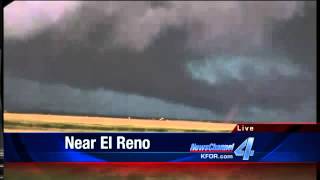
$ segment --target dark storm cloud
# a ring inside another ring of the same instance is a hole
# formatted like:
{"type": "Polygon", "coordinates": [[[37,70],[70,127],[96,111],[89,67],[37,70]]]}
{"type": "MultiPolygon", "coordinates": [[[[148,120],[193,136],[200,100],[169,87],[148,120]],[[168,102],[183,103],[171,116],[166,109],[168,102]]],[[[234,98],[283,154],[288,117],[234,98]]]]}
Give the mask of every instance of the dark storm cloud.
{"type": "MultiPolygon", "coordinates": [[[[276,118],[280,120],[290,120],[313,121],[315,117],[315,70],[311,68],[315,63],[315,40],[311,37],[315,35],[315,3],[304,7],[302,2],[166,2],[158,4],[147,2],[100,2],[96,5],[92,3],[84,3],[80,5],[69,5],[76,11],[52,18],[48,15],[46,23],[41,19],[33,22],[34,26],[28,26],[27,33],[22,30],[16,30],[12,24],[6,29],[5,52],[6,99],[6,107],[12,109],[27,108],[27,104],[21,105],[10,91],[21,94],[19,81],[9,82],[10,78],[25,79],[24,84],[39,82],[46,93],[42,98],[46,99],[43,108],[47,110],[54,109],[58,106],[50,106],[47,102],[57,105],[76,106],[71,97],[69,103],[58,100],[51,89],[59,84],[78,89],[83,96],[100,88],[128,96],[133,94],[145,99],[137,102],[149,102],[149,108],[151,103],[148,98],[155,98],[166,103],[161,107],[161,115],[174,106],[187,105],[194,114],[201,108],[210,111],[206,115],[199,113],[195,116],[188,116],[197,119],[215,119],[227,116],[235,107],[238,113],[232,119],[253,119],[268,120],[268,118],[276,118]],[[244,61],[240,59],[252,59],[244,61]]],[[[104,114],[102,104],[97,103],[90,113],[104,114]]],[[[184,117],[185,109],[174,114],[166,113],[173,118],[184,117]]],[[[91,98],[76,96],[83,104],[91,98]]],[[[68,89],[65,93],[71,95],[75,90],[68,89]]],[[[37,104],[36,101],[28,99],[29,104],[37,104]]],[[[110,114],[125,114],[125,112],[118,111],[110,114]]],[[[77,112],[71,108],[70,112],[77,112]]]]}
{"type": "Polygon", "coordinates": [[[275,27],[270,38],[268,43],[273,47],[273,51],[278,51],[289,56],[291,60],[300,65],[308,69],[306,70],[316,73],[316,61],[317,31],[316,33],[317,28],[316,17],[317,19],[316,1],[310,1],[305,3],[303,16],[296,16],[288,21],[283,22],[275,23],[275,27]]]}
{"type": "Polygon", "coordinates": [[[5,10],[5,28],[7,37],[19,39],[27,39],[47,28],[51,26],[60,26],[60,30],[68,33],[68,35],[75,35],[80,34],[81,37],[92,30],[96,24],[112,24],[112,31],[113,39],[107,44],[113,44],[134,49],[140,51],[147,47],[164,31],[170,27],[186,28],[188,32],[189,46],[195,49],[213,49],[220,43],[226,49],[233,41],[247,40],[245,46],[261,44],[263,40],[266,26],[273,21],[282,21],[287,20],[297,14],[301,14],[300,9],[303,2],[287,2],[283,1],[271,2],[239,2],[235,1],[203,2],[179,2],[173,1],[157,3],[147,1],[133,2],[121,2],[110,1],[106,2],[18,2],[5,10]],[[39,11],[40,6],[49,5],[44,8],[39,11]],[[79,24],[72,24],[77,20],[82,22],[79,24]],[[110,21],[111,17],[115,21],[110,21]]]}
{"type": "Polygon", "coordinates": [[[187,105],[165,101],[161,99],[156,98],[118,92],[101,88],[93,90],[84,90],[61,84],[50,84],[42,83],[16,78],[5,78],[6,88],[5,94],[6,98],[6,108],[10,111],[13,106],[15,111],[31,112],[59,113],[89,115],[118,116],[125,117],[129,116],[157,118],[191,119],[212,120],[233,120],[236,112],[236,119],[240,121],[248,121],[252,122],[263,121],[279,121],[279,117],[282,117],[281,121],[301,121],[301,119],[312,119],[313,107],[315,104],[310,103],[300,104],[299,111],[291,112],[287,112],[279,110],[268,110],[253,106],[249,107],[245,107],[233,106],[231,111],[226,115],[216,114],[209,110],[193,107],[187,105]]]}
{"type": "Polygon", "coordinates": [[[52,84],[39,83],[32,81],[13,78],[6,78],[7,89],[5,96],[9,97],[10,99],[6,105],[8,107],[20,105],[14,110],[19,111],[39,112],[43,111],[48,113],[58,113],[95,115],[131,117],[166,118],[168,117],[176,119],[198,119],[200,118],[210,120],[214,117],[218,118],[219,116],[205,109],[191,107],[181,104],[167,102],[160,99],[131,94],[112,91],[101,88],[93,90],[84,90],[60,84],[50,85],[52,84]]]}

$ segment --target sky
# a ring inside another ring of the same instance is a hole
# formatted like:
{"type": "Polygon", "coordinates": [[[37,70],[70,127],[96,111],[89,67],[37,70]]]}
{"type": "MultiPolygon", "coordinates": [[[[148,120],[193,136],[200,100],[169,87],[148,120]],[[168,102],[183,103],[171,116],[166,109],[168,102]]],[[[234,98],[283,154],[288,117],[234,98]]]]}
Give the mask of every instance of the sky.
{"type": "Polygon", "coordinates": [[[64,1],[17,1],[4,8],[4,106],[7,111],[16,112],[33,112],[83,114],[126,117],[130,116],[154,118],[182,119],[251,122],[316,122],[316,2],[290,1],[269,1],[259,2],[237,1],[190,2],[168,1],[155,2],[147,1],[132,2],[118,1],[98,2],[64,1]]]}

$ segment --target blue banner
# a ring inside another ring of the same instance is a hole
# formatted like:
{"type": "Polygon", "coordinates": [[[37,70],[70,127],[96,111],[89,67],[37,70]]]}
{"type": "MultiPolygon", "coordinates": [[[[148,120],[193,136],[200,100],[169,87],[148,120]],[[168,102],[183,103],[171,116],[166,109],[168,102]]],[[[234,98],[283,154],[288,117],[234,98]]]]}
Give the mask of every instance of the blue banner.
{"type": "Polygon", "coordinates": [[[314,163],[320,161],[320,133],[313,132],[278,133],[256,132],[242,132],[240,133],[4,133],[5,149],[5,162],[307,162],[314,163]]]}

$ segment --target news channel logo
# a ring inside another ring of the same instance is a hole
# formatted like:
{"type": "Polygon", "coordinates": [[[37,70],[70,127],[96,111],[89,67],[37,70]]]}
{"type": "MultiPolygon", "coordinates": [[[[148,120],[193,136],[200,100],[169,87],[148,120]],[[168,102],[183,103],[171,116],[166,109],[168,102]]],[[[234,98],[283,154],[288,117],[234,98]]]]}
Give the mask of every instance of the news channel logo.
{"type": "Polygon", "coordinates": [[[191,144],[190,151],[191,152],[197,152],[203,153],[200,155],[201,159],[218,159],[223,160],[230,159],[234,159],[234,158],[233,154],[238,157],[242,157],[242,160],[246,161],[250,159],[250,157],[254,156],[253,144],[254,142],[254,137],[247,137],[249,138],[245,139],[234,151],[235,143],[231,144],[219,144],[213,143],[202,145],[197,144],[195,143],[191,144]]]}

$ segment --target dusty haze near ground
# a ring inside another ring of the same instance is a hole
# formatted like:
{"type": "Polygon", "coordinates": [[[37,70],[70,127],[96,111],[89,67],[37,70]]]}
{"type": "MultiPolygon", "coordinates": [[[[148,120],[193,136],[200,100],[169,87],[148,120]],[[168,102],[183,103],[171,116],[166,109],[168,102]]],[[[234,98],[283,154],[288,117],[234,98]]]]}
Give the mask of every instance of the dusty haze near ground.
{"type": "Polygon", "coordinates": [[[4,128],[5,132],[36,132],[34,131],[43,132],[47,131],[54,132],[72,132],[76,131],[80,132],[101,131],[109,131],[107,130],[109,127],[111,131],[117,131],[117,129],[126,128],[130,128],[126,131],[139,131],[139,129],[147,131],[153,131],[153,129],[159,130],[182,131],[223,132],[231,132],[235,128],[235,124],[227,123],[198,122],[196,121],[170,120],[163,119],[159,120],[126,118],[95,117],[81,116],[66,116],[58,115],[24,114],[8,113],[4,113],[4,118],[5,124],[4,128]],[[54,124],[61,124],[65,126],[72,126],[67,128],[59,128],[60,127],[54,124]],[[81,126],[81,129],[71,128],[76,126],[81,126]],[[14,126],[10,125],[15,122],[14,126]],[[106,130],[103,130],[104,127],[106,130]]]}

